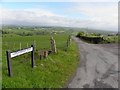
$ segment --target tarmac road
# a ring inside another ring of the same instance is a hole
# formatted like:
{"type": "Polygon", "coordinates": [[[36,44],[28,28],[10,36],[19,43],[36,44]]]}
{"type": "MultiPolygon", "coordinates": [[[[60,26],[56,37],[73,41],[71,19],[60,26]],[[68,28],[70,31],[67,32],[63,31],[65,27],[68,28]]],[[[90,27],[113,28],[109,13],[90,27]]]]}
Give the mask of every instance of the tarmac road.
{"type": "Polygon", "coordinates": [[[73,79],[72,79],[68,85],[68,88],[118,88],[118,46],[116,45],[108,45],[108,46],[104,44],[89,44],[80,40],[80,39],[73,37],[72,37],[77,44],[79,48],[80,52],[80,63],[77,70],[76,74],[73,79]]]}

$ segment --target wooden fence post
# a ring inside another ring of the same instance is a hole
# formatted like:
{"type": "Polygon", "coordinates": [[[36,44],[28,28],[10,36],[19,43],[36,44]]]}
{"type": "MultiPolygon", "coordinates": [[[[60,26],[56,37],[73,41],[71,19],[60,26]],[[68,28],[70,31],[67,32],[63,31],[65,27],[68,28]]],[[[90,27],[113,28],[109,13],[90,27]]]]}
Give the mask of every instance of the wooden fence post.
{"type": "Polygon", "coordinates": [[[67,40],[67,47],[69,47],[71,43],[71,37],[70,34],[67,40]]]}
{"type": "Polygon", "coordinates": [[[33,46],[33,51],[31,51],[31,59],[32,69],[35,65],[34,58],[34,45],[31,45],[32,48],[33,46]]]}
{"type": "Polygon", "coordinates": [[[53,38],[52,36],[50,40],[52,52],[55,53],[57,52],[56,48],[56,44],[54,39],[53,38]]]}
{"type": "Polygon", "coordinates": [[[27,42],[27,46],[28,48],[28,44],[27,42]]]}
{"type": "Polygon", "coordinates": [[[44,58],[47,58],[48,54],[48,51],[46,49],[44,52],[44,58]]]}
{"type": "Polygon", "coordinates": [[[8,74],[11,78],[12,74],[12,70],[11,59],[10,52],[8,51],[6,51],[7,56],[7,60],[8,70],[8,74]]]}
{"type": "Polygon", "coordinates": [[[21,41],[20,43],[20,51],[21,49],[21,41]]]}

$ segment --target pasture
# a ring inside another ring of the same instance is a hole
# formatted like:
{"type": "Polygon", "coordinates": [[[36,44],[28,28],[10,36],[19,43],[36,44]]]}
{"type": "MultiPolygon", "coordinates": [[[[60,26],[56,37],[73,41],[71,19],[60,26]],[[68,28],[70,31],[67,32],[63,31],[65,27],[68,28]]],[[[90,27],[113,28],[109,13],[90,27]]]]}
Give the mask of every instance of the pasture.
{"type": "Polygon", "coordinates": [[[40,50],[50,50],[50,35],[40,35],[26,36],[22,36],[15,34],[4,34],[2,38],[2,88],[58,88],[65,87],[69,79],[70,79],[77,67],[78,61],[79,63],[78,54],[78,49],[75,43],[72,41],[70,46],[67,49],[66,44],[68,36],[67,34],[53,35],[54,38],[56,42],[57,49],[57,53],[55,54],[51,54],[46,58],[42,60],[40,60],[39,55],[40,50]],[[31,68],[30,59],[30,53],[25,54],[14,58],[12,60],[12,65],[13,77],[9,77],[8,74],[7,69],[6,50],[15,51],[15,50],[19,50],[21,46],[21,48],[25,48],[34,43],[35,45],[35,62],[36,66],[35,68],[31,68]]]}

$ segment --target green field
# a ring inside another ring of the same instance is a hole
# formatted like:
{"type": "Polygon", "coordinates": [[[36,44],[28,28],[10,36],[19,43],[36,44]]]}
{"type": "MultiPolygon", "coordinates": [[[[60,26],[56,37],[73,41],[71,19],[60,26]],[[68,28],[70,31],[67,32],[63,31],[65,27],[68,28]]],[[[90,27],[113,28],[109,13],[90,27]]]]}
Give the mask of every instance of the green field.
{"type": "Polygon", "coordinates": [[[66,43],[68,36],[67,34],[61,34],[53,35],[54,38],[56,42],[57,49],[57,53],[55,54],[50,54],[46,59],[40,60],[39,58],[39,54],[40,50],[50,50],[50,35],[40,35],[26,36],[22,36],[14,34],[4,34],[2,38],[2,88],[60,88],[65,87],[66,84],[73,74],[77,67],[78,61],[79,63],[78,54],[78,49],[75,43],[72,40],[70,47],[68,48],[66,48],[66,43]],[[12,67],[13,77],[10,77],[8,76],[6,58],[6,50],[15,51],[15,50],[19,50],[20,46],[20,42],[21,44],[21,48],[25,48],[28,46],[30,46],[34,41],[35,47],[35,61],[36,67],[34,68],[31,67],[30,58],[30,53],[25,54],[14,58],[12,60],[12,67]]]}

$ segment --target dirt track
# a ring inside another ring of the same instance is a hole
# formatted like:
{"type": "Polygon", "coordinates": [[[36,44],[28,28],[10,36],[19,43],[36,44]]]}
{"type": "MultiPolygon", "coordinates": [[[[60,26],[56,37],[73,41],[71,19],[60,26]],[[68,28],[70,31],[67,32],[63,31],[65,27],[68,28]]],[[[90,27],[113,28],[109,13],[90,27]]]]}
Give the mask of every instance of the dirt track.
{"type": "Polygon", "coordinates": [[[80,53],[80,63],[75,76],[70,83],[69,82],[68,88],[118,88],[118,45],[116,44],[89,44],[84,42],[77,38],[73,37],[73,38],[79,47],[80,53]]]}

